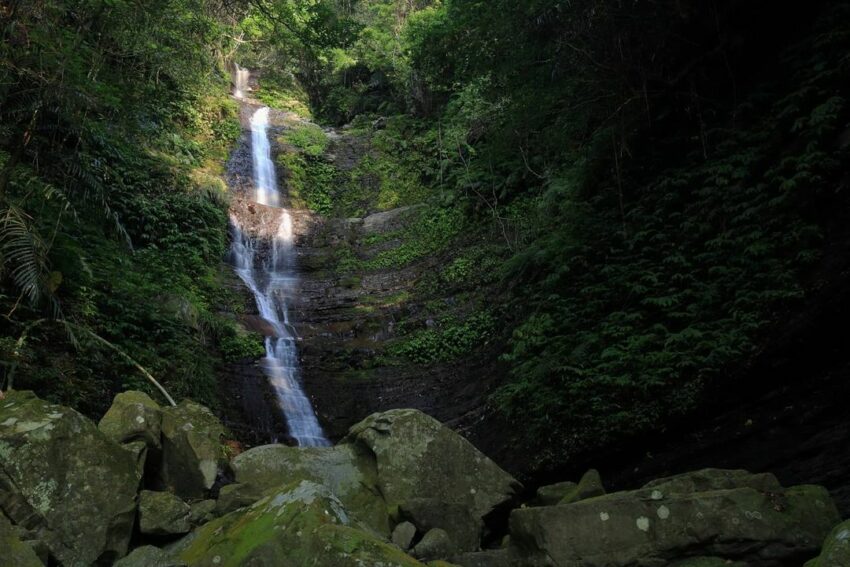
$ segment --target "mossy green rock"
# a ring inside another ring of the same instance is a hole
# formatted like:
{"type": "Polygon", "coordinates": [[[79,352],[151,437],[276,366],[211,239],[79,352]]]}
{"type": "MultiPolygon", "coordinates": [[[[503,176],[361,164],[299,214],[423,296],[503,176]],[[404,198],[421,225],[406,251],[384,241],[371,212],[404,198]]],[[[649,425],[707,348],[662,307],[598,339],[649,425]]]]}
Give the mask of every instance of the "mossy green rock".
{"type": "Polygon", "coordinates": [[[137,391],[128,391],[116,395],[110,408],[98,424],[98,428],[108,437],[118,443],[127,443],[137,441],[142,441],[150,448],[160,448],[162,413],[160,406],[145,393],[137,391]]]}
{"type": "Polygon", "coordinates": [[[9,520],[0,512],[0,567],[43,567],[42,563],[32,548],[18,538],[9,520]]]}
{"type": "Polygon", "coordinates": [[[4,509],[13,520],[31,529],[38,528],[40,536],[50,549],[51,554],[65,565],[86,565],[114,560],[125,555],[134,523],[138,480],[132,456],[97,429],[93,423],[72,409],[40,400],[32,392],[16,391],[8,393],[5,400],[0,403],[0,493],[7,493],[0,501],[14,506],[15,510],[4,509]],[[27,515],[25,524],[17,517],[19,513],[27,515]]]}
{"type": "Polygon", "coordinates": [[[583,475],[578,484],[566,491],[558,503],[561,505],[569,504],[583,500],[603,495],[606,493],[599,473],[595,469],[591,469],[583,475]]]}
{"type": "Polygon", "coordinates": [[[355,519],[365,524],[385,538],[391,534],[386,506],[377,483],[377,476],[374,459],[360,447],[353,445],[342,445],[335,447],[292,447],[281,445],[267,445],[251,449],[239,455],[233,460],[232,465],[237,481],[264,490],[300,480],[309,480],[327,487],[340,500],[355,519]]]}
{"type": "Polygon", "coordinates": [[[514,510],[510,516],[511,551],[531,563],[551,561],[558,565],[580,564],[588,567],[599,566],[614,567],[667,562],[693,555],[763,561],[769,564],[790,564],[813,553],[838,518],[837,510],[825,489],[813,486],[800,486],[778,491],[764,492],[746,485],[761,481],[743,478],[741,488],[727,488],[689,493],[676,490],[662,491],[663,482],[637,491],[615,493],[565,505],[514,510]]]}
{"type": "Polygon", "coordinates": [[[173,555],[187,562],[190,567],[237,567],[247,565],[258,567],[277,567],[282,565],[332,567],[356,567],[381,565],[385,567],[414,567],[423,565],[395,547],[360,529],[349,516],[340,501],[326,488],[310,481],[299,481],[274,491],[248,508],[230,514],[206,524],[179,542],[170,550],[173,555]]]}
{"type": "Polygon", "coordinates": [[[219,473],[226,465],[225,451],[222,442],[226,434],[225,428],[214,414],[207,408],[190,401],[184,401],[175,407],[167,407],[162,410],[162,467],[160,471],[160,480],[165,487],[183,498],[204,498],[212,487],[219,473]]]}
{"type": "Polygon", "coordinates": [[[850,566],[850,519],[835,527],[827,537],[823,545],[820,555],[816,558],[806,563],[805,567],[835,567],[850,566]]]}
{"type": "Polygon", "coordinates": [[[191,510],[189,505],[173,494],[166,492],[142,491],[139,495],[139,529],[141,533],[151,535],[165,535],[186,534],[190,529],[190,518],[191,510]]]}
{"type": "Polygon", "coordinates": [[[404,409],[374,414],[351,428],[343,444],[367,449],[364,453],[373,455],[377,477],[377,485],[387,504],[388,510],[396,520],[408,519],[423,532],[440,527],[450,533],[458,551],[474,551],[478,549],[484,517],[495,509],[513,501],[522,485],[459,435],[418,410],[404,409]],[[405,509],[405,518],[401,517],[401,509],[405,509]]]}

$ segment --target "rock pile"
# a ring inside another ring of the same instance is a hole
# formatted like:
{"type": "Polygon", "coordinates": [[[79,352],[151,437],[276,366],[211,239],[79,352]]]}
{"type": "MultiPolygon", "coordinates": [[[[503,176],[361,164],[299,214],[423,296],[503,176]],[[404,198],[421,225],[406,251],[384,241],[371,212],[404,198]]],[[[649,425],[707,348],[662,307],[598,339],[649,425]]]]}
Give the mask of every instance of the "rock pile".
{"type": "Polygon", "coordinates": [[[225,429],[208,409],[188,401],[165,409],[141,392],[120,393],[98,427],[74,410],[45,402],[29,392],[11,392],[0,403],[0,567],[47,565],[191,566],[288,565],[350,566],[515,567],[523,566],[644,567],[787,566],[828,567],[850,564],[850,524],[842,523],[828,492],[817,486],[782,487],[773,475],[709,469],[658,480],[636,490],[606,494],[600,474],[592,469],[578,481],[542,487],[523,504],[523,486],[464,439],[418,410],[394,410],[372,415],[353,427],[336,447],[310,449],[266,444],[229,459],[225,429]]]}

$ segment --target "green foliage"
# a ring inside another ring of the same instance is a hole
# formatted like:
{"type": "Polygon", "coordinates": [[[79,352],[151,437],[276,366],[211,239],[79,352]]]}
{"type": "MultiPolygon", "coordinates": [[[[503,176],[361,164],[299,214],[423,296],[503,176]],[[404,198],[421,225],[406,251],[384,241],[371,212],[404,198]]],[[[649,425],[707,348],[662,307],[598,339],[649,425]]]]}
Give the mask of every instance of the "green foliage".
{"type": "Polygon", "coordinates": [[[405,227],[397,231],[374,236],[367,240],[367,244],[379,244],[383,242],[394,242],[398,244],[382,251],[367,259],[362,259],[355,256],[352,249],[347,246],[340,246],[337,251],[338,269],[343,272],[360,271],[372,271],[401,268],[426,257],[441,255],[462,232],[464,228],[464,217],[461,209],[429,207],[423,210],[415,210],[406,221],[405,227]]]}
{"type": "Polygon", "coordinates": [[[392,344],[388,351],[390,355],[404,358],[418,364],[427,364],[439,362],[448,362],[454,360],[485,347],[494,333],[496,321],[493,315],[488,311],[479,311],[462,322],[449,321],[435,329],[422,330],[414,333],[400,342],[392,344]]]}
{"type": "Polygon", "coordinates": [[[315,124],[305,122],[295,124],[292,128],[288,129],[281,137],[283,142],[297,148],[309,156],[316,157],[321,156],[327,148],[329,141],[327,136],[323,130],[315,124]]]}
{"type": "MultiPolygon", "coordinates": [[[[500,411],[524,424],[520,441],[534,448],[546,447],[536,466],[662,428],[698,407],[708,389],[724,384],[732,370],[745,368],[789,310],[814,291],[806,283],[831,241],[845,241],[846,179],[847,156],[840,150],[848,118],[846,89],[848,32],[836,24],[849,17],[845,3],[779,7],[765,3],[601,3],[595,0],[526,2],[461,0],[413,3],[372,0],[338,12],[339,18],[358,24],[352,41],[318,51],[310,64],[313,105],[330,122],[349,121],[376,147],[354,170],[351,190],[332,199],[359,213],[424,200],[435,210],[456,211],[469,235],[486,235],[494,249],[480,254],[451,252],[446,242],[432,248],[406,230],[373,238],[374,255],[345,247],[337,251],[344,270],[394,269],[431,254],[448,259],[440,272],[423,276],[419,291],[430,295],[490,285],[496,273],[510,292],[511,306],[500,325],[513,330],[503,356],[512,372],[494,398],[500,411]],[[770,15],[770,33],[754,39],[752,25],[770,15]],[[371,131],[375,115],[391,116],[383,130],[371,131]]],[[[426,364],[442,346],[436,331],[424,331],[409,356],[426,364]]],[[[430,238],[440,238],[444,226],[429,227],[430,238]]]]}
{"type": "Polygon", "coordinates": [[[91,332],[107,340],[155,375],[175,397],[189,396],[213,406],[217,405],[216,364],[222,359],[217,348],[226,325],[216,313],[221,305],[237,301],[222,289],[217,270],[227,242],[226,200],[220,174],[231,144],[240,134],[237,105],[227,96],[226,74],[219,68],[217,54],[229,49],[232,35],[216,6],[203,0],[158,0],[144,5],[122,2],[40,0],[0,7],[4,22],[0,52],[0,310],[5,318],[0,330],[0,386],[13,379],[16,387],[36,389],[39,394],[99,417],[117,390],[150,386],[134,367],[89,337],[91,332]]]}

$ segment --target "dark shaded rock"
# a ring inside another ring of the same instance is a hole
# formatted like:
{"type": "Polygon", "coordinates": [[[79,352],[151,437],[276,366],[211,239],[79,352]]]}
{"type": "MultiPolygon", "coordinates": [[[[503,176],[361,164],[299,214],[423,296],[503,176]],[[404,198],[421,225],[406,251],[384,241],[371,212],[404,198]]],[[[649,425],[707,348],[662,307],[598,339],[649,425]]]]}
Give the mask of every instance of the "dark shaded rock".
{"type": "Polygon", "coordinates": [[[425,561],[446,558],[456,553],[457,549],[450,536],[445,530],[439,528],[435,528],[428,531],[421,540],[414,548],[412,554],[416,557],[425,561]]]}
{"type": "Polygon", "coordinates": [[[537,489],[536,496],[532,504],[539,506],[546,506],[558,504],[562,500],[577,487],[577,483],[566,481],[550,485],[542,486],[537,489]]]}
{"type": "Polygon", "coordinates": [[[606,493],[599,474],[595,469],[591,469],[584,474],[578,484],[566,491],[564,495],[558,503],[562,505],[571,503],[603,495],[606,493]]]}
{"type": "Polygon", "coordinates": [[[134,550],[126,557],[115,563],[113,567],[185,567],[186,563],[180,560],[170,557],[169,554],[154,546],[143,546],[134,550]]]}
{"type": "Polygon", "coordinates": [[[409,550],[416,534],[416,526],[415,526],[409,522],[400,522],[393,530],[391,540],[394,544],[403,550],[409,550]]]}
{"type": "Polygon", "coordinates": [[[757,491],[752,485],[772,486],[772,482],[759,475],[748,476],[738,471],[697,471],[690,478],[700,478],[712,489],[702,492],[684,492],[691,481],[681,483],[682,478],[663,479],[642,490],[615,493],[565,505],[513,510],[510,519],[512,552],[531,563],[567,565],[577,562],[588,567],[599,566],[613,567],[668,562],[698,555],[746,561],[755,560],[760,566],[791,564],[812,554],[838,517],[834,504],[825,490],[815,486],[800,486],[774,492],[757,491]]]}
{"type": "Polygon", "coordinates": [[[850,565],[850,520],[847,520],[835,527],[826,538],[819,556],[806,563],[804,567],[840,567],[850,565]]]}
{"type": "Polygon", "coordinates": [[[21,541],[9,521],[4,515],[0,513],[0,565],[11,567],[42,567],[42,562],[31,546],[21,541]]]}
{"type": "Polygon", "coordinates": [[[221,488],[219,492],[219,496],[214,509],[216,516],[221,516],[251,505],[263,497],[263,489],[252,484],[234,483],[221,488]]]}
{"type": "Polygon", "coordinates": [[[452,558],[452,562],[462,567],[511,567],[515,564],[513,564],[508,550],[501,549],[497,550],[488,550],[477,552],[471,552],[458,555],[452,558]]]}
{"type": "Polygon", "coordinates": [[[215,415],[207,408],[190,401],[183,401],[177,406],[162,409],[162,467],[160,473],[162,485],[184,498],[203,498],[213,486],[217,477],[226,465],[225,451],[222,442],[225,435],[225,429],[215,415]]]}
{"type": "Polygon", "coordinates": [[[521,485],[463,438],[427,415],[415,410],[393,410],[373,415],[353,427],[342,443],[363,446],[374,455],[378,486],[392,517],[408,519],[421,530],[440,528],[450,531],[458,551],[473,551],[478,549],[485,516],[514,500],[521,485]]]}
{"type": "Polygon", "coordinates": [[[151,535],[173,535],[186,533],[191,529],[190,522],[190,516],[191,510],[189,506],[176,496],[167,492],[142,491],[139,496],[139,528],[141,533],[151,535]]]}
{"type": "Polygon", "coordinates": [[[147,460],[149,448],[147,444],[142,440],[121,444],[120,447],[130,454],[133,460],[137,478],[141,480],[144,476],[147,460]]]}
{"type": "Polygon", "coordinates": [[[197,526],[212,520],[216,517],[216,509],[217,501],[209,499],[195,502],[190,504],[190,510],[189,521],[192,526],[197,526]]]}

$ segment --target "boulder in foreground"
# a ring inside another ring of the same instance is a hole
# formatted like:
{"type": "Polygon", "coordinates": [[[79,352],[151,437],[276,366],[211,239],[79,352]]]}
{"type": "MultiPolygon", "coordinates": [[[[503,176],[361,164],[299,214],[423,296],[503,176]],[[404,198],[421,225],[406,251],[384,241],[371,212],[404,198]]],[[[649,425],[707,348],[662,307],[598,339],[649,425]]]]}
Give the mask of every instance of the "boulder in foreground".
{"type": "Polygon", "coordinates": [[[175,407],[167,407],[162,410],[162,467],[160,472],[162,485],[183,498],[204,498],[214,484],[220,472],[226,464],[225,449],[222,443],[225,436],[225,429],[217,417],[207,408],[190,401],[184,401],[175,407]]]}
{"type": "Polygon", "coordinates": [[[409,520],[423,533],[438,527],[450,535],[457,552],[478,550],[487,516],[501,507],[511,505],[521,488],[519,483],[460,435],[418,410],[402,409],[373,414],[351,428],[342,444],[365,448],[364,454],[373,455],[378,487],[385,500],[390,515],[398,521],[409,520]]]}
{"type": "Polygon", "coordinates": [[[132,456],[97,429],[93,423],[73,409],[49,403],[26,391],[12,391],[0,404],[0,501],[11,521],[38,531],[40,539],[45,542],[53,556],[66,565],[84,565],[114,561],[126,554],[134,522],[138,479],[132,456]]]}
{"type": "Polygon", "coordinates": [[[310,481],[300,481],[274,491],[249,507],[237,511],[204,525],[175,545],[170,552],[191,566],[215,567],[236,567],[246,565],[257,567],[277,567],[281,565],[313,565],[321,567],[356,567],[381,565],[385,567],[413,567],[422,565],[395,547],[360,529],[351,519],[340,501],[326,488],[310,481]]]}
{"type": "Polygon", "coordinates": [[[704,470],[652,483],[637,491],[620,492],[564,505],[513,510],[510,519],[512,553],[533,565],[582,565],[588,567],[618,567],[659,564],[701,555],[706,559],[739,560],[765,566],[798,564],[815,553],[826,534],[838,521],[838,513],[827,491],[820,487],[806,485],[783,489],[772,475],[751,475],[743,471],[704,470]]]}

